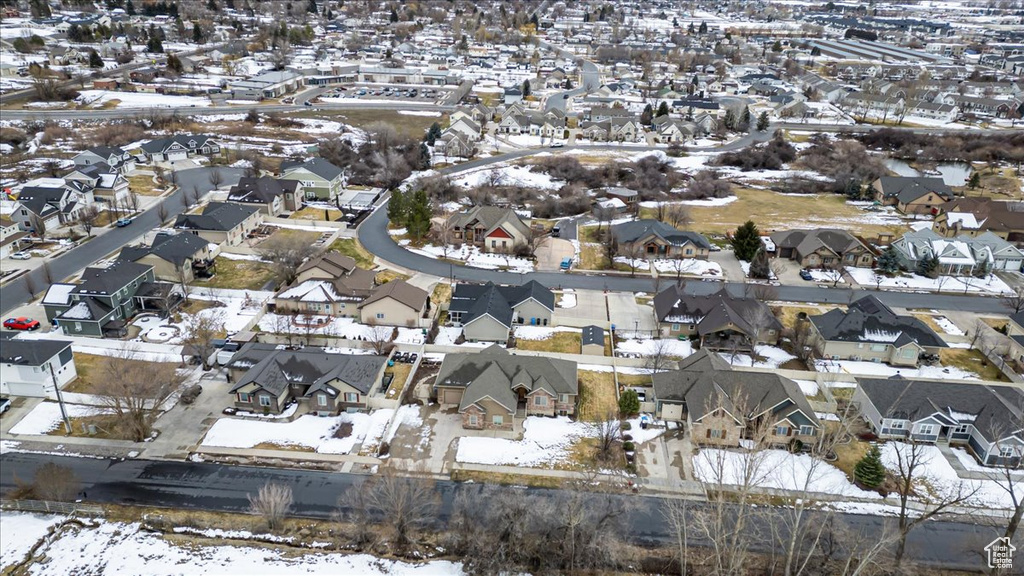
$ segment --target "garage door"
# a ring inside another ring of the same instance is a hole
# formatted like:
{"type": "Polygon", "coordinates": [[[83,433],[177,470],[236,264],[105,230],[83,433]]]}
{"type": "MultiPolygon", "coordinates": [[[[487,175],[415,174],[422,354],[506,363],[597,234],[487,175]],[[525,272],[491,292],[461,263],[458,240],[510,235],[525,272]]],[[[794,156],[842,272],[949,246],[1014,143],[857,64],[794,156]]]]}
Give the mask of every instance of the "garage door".
{"type": "Polygon", "coordinates": [[[186,151],[177,151],[173,152],[169,152],[167,155],[169,160],[180,160],[187,159],[188,155],[186,151]]]}
{"type": "Polygon", "coordinates": [[[444,394],[441,402],[445,404],[453,404],[457,405],[461,403],[462,395],[461,391],[453,390],[444,390],[443,392],[444,394]]]}
{"type": "Polygon", "coordinates": [[[6,386],[10,395],[15,396],[40,397],[45,397],[44,387],[37,383],[9,382],[6,386]]]}

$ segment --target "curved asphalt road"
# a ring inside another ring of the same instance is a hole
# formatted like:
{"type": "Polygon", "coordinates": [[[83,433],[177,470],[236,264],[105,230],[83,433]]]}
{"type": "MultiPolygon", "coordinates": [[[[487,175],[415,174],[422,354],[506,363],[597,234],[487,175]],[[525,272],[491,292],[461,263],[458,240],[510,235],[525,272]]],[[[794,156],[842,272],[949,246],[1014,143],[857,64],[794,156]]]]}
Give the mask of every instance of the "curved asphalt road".
{"type": "MultiPolygon", "coordinates": [[[[648,275],[642,274],[633,279],[628,276],[550,272],[517,273],[477,268],[449,263],[409,251],[397,244],[387,232],[388,220],[383,204],[358,227],[358,237],[363,246],[383,260],[403,268],[445,278],[477,283],[518,284],[533,280],[552,288],[568,288],[594,290],[636,292],[655,292],[655,280],[648,275]]],[[[909,308],[930,308],[942,310],[959,310],[975,312],[1007,312],[1000,299],[993,297],[909,293],[784,285],[776,287],[777,295],[774,299],[791,302],[846,303],[871,293],[890,306],[909,308]]],[[[742,295],[749,285],[740,283],[691,281],[687,285],[687,291],[696,294],[707,294],[718,290],[724,286],[733,294],[742,295]]],[[[675,279],[668,277],[662,279],[661,288],[670,285],[675,279]]]]}
{"type": "MultiPolygon", "coordinates": [[[[30,479],[41,464],[52,462],[72,468],[90,502],[168,507],[242,513],[249,511],[247,495],[255,492],[268,481],[293,487],[294,515],[324,519],[339,511],[352,511],[343,504],[359,497],[345,492],[361,485],[368,477],[345,473],[239,466],[208,463],[92,459],[24,453],[8,453],[0,457],[0,491],[6,493],[18,485],[18,479],[30,479]]],[[[956,521],[931,521],[919,526],[908,538],[907,558],[926,566],[980,570],[982,566],[981,549],[998,535],[994,528],[956,521]]],[[[624,527],[629,538],[636,544],[674,545],[674,536],[662,512],[665,501],[662,497],[614,494],[609,497],[622,503],[628,509],[624,527]]],[[[436,526],[443,529],[451,513],[456,496],[462,492],[480,492],[484,485],[438,481],[435,486],[441,501],[436,526]]],[[[885,524],[893,521],[879,516],[835,513],[850,530],[866,535],[880,534],[885,524]]],[[[755,550],[765,551],[772,546],[765,520],[758,520],[755,550]]],[[[547,498],[557,499],[567,494],[562,490],[530,489],[532,493],[547,498]]],[[[689,543],[694,546],[706,545],[692,534],[689,543]]],[[[495,490],[527,490],[523,488],[497,486],[495,490]]],[[[703,504],[693,501],[692,508],[699,508],[703,504]]],[[[784,532],[784,526],[775,525],[784,532]]]]}
{"type": "MultiPolygon", "coordinates": [[[[144,212],[134,217],[131,225],[121,228],[112,228],[67,252],[48,261],[50,273],[54,282],[59,282],[135,240],[141,235],[161,225],[156,204],[144,212]]],[[[44,267],[40,267],[4,285],[0,290],[0,313],[6,314],[10,310],[31,300],[26,277],[31,277],[37,295],[45,291],[50,283],[46,280],[44,267]]],[[[185,210],[181,198],[181,191],[197,189],[203,195],[214,188],[209,180],[209,168],[195,168],[178,172],[178,189],[158,203],[166,207],[167,219],[172,219],[185,210]]],[[[245,170],[235,168],[219,167],[223,181],[221,185],[231,185],[237,182],[245,170]]]]}

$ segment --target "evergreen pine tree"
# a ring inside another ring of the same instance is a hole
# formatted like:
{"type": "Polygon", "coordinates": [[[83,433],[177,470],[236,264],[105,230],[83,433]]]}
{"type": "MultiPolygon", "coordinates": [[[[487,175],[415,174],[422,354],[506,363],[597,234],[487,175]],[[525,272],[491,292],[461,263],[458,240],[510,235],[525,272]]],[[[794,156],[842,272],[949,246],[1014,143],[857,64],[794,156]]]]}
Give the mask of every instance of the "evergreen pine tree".
{"type": "Polygon", "coordinates": [[[198,44],[204,42],[204,37],[199,25],[198,22],[193,22],[193,27],[192,34],[193,42],[198,44]]]}
{"type": "Polygon", "coordinates": [[[631,416],[640,412],[640,404],[638,395],[634,389],[627,389],[620,395],[619,402],[619,411],[622,416],[631,416]]]}
{"type": "Polygon", "coordinates": [[[390,21],[391,23],[395,23],[399,21],[399,17],[395,9],[393,7],[390,14],[390,21]]]}
{"type": "Polygon", "coordinates": [[[307,12],[314,14],[318,14],[318,9],[317,7],[316,0],[309,0],[309,2],[307,8],[307,12]]]}
{"type": "Polygon", "coordinates": [[[880,452],[877,446],[873,446],[855,466],[854,476],[857,483],[867,488],[873,489],[879,487],[884,481],[886,476],[886,472],[881,460],[880,452]]]}
{"type": "Polygon", "coordinates": [[[737,228],[731,241],[736,259],[743,261],[751,261],[761,246],[760,234],[754,222],[749,220],[737,228]]]}
{"type": "Polygon", "coordinates": [[[708,27],[705,21],[702,21],[702,22],[698,30],[699,34],[706,34],[708,31],[708,27]]]}
{"type": "Polygon", "coordinates": [[[421,189],[415,192],[411,201],[407,215],[406,227],[408,232],[411,237],[418,240],[426,237],[429,232],[431,225],[431,217],[432,215],[429,200],[425,191],[421,189]]]}
{"type": "Polygon", "coordinates": [[[756,252],[751,262],[749,270],[749,278],[770,280],[771,272],[767,253],[761,246],[756,252]]]}
{"type": "Polygon", "coordinates": [[[130,15],[135,15],[136,11],[133,3],[132,0],[127,0],[126,3],[125,9],[127,14],[130,15]]]}
{"type": "Polygon", "coordinates": [[[971,175],[968,184],[969,188],[974,189],[979,188],[981,181],[980,176],[980,172],[974,171],[971,175]]]}
{"type": "Polygon", "coordinates": [[[939,275],[940,263],[937,256],[934,255],[929,257],[925,257],[919,260],[917,264],[916,270],[918,274],[931,278],[937,278],[939,275]]]}
{"type": "Polygon", "coordinates": [[[653,118],[653,109],[651,104],[647,104],[643,110],[641,114],[640,119],[641,124],[646,125],[651,125],[653,118]]]}
{"type": "Polygon", "coordinates": [[[741,115],[739,124],[738,124],[737,128],[741,130],[748,130],[750,126],[751,117],[750,112],[748,107],[744,107],[743,111],[741,115]]]}
{"type": "Polygon", "coordinates": [[[736,122],[734,113],[729,109],[727,109],[723,119],[723,125],[727,130],[731,130],[735,129],[736,122]]]}
{"type": "Polygon", "coordinates": [[[387,212],[389,220],[392,224],[399,225],[405,221],[407,212],[407,208],[404,195],[401,190],[395,189],[392,193],[388,203],[387,212]]]}
{"type": "Polygon", "coordinates": [[[101,68],[104,66],[103,61],[99,54],[94,50],[90,50],[89,57],[89,68],[101,68]]]}
{"type": "Polygon", "coordinates": [[[767,111],[763,111],[759,116],[757,122],[757,131],[764,132],[768,128],[770,123],[767,111]]]}
{"type": "Polygon", "coordinates": [[[523,81],[521,92],[524,98],[531,96],[531,86],[530,81],[527,79],[523,81]]]}
{"type": "Polygon", "coordinates": [[[878,269],[890,274],[893,274],[899,271],[900,265],[898,254],[895,248],[890,245],[882,252],[878,259],[877,265],[878,269]]]}
{"type": "Polygon", "coordinates": [[[215,12],[219,9],[217,5],[215,0],[209,0],[207,4],[207,9],[208,9],[215,12]]]}
{"type": "Polygon", "coordinates": [[[688,28],[688,32],[691,36],[692,35],[695,33],[695,28],[692,22],[690,22],[688,28]]]}
{"type": "Polygon", "coordinates": [[[419,150],[420,153],[419,158],[419,169],[422,170],[429,169],[431,165],[431,153],[429,148],[425,143],[421,143],[419,150]]]}
{"type": "Polygon", "coordinates": [[[162,42],[158,36],[153,36],[148,40],[147,45],[147,52],[154,53],[162,53],[163,49],[162,42]]]}
{"type": "Polygon", "coordinates": [[[656,116],[663,116],[669,114],[669,107],[666,101],[662,101],[659,105],[657,111],[656,116]]]}

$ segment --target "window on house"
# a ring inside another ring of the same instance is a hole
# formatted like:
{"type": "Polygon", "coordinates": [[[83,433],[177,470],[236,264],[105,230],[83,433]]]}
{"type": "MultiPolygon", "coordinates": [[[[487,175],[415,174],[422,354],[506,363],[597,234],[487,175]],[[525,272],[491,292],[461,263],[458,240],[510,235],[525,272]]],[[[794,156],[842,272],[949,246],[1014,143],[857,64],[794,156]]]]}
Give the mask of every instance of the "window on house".
{"type": "Polygon", "coordinates": [[[80,322],[74,322],[73,325],[74,331],[78,332],[82,332],[82,327],[80,322]]]}
{"type": "Polygon", "coordinates": [[[958,425],[953,429],[953,433],[958,434],[964,434],[968,433],[969,429],[969,425],[958,425]]]}
{"type": "Polygon", "coordinates": [[[681,325],[673,323],[675,324],[672,324],[671,329],[673,331],[678,331],[680,330],[680,326],[681,325]]]}
{"type": "Polygon", "coordinates": [[[385,318],[385,314],[383,313],[377,313],[376,315],[376,319],[381,320],[382,320],[385,318]]]}
{"type": "Polygon", "coordinates": [[[358,393],[345,393],[345,402],[350,403],[357,403],[359,399],[359,397],[358,393]]]}
{"type": "Polygon", "coordinates": [[[492,417],[492,422],[495,426],[499,426],[503,425],[503,416],[499,415],[496,415],[492,417]]]}
{"type": "Polygon", "coordinates": [[[477,415],[473,414],[471,414],[470,416],[469,414],[468,422],[470,426],[478,426],[478,419],[477,415]]]}
{"type": "Polygon", "coordinates": [[[901,354],[903,358],[907,359],[911,359],[916,358],[917,354],[916,350],[912,348],[908,348],[903,350],[901,354]]]}
{"type": "Polygon", "coordinates": [[[800,435],[807,436],[813,435],[814,434],[814,430],[812,426],[805,425],[800,427],[800,435]]]}
{"type": "Polygon", "coordinates": [[[548,400],[549,399],[545,396],[541,395],[542,396],[536,396],[534,402],[536,406],[547,406],[548,400]]]}
{"type": "Polygon", "coordinates": [[[1006,458],[1010,458],[1015,456],[1015,449],[1011,446],[1000,446],[1000,452],[999,450],[1000,457],[1006,458]]]}
{"type": "Polygon", "coordinates": [[[787,426],[781,425],[783,426],[777,426],[776,431],[776,435],[781,436],[786,436],[789,434],[790,428],[787,426]]]}
{"type": "Polygon", "coordinates": [[[327,395],[320,392],[317,396],[317,401],[318,405],[322,407],[327,406],[327,395]]]}
{"type": "Polygon", "coordinates": [[[918,433],[924,435],[933,435],[934,431],[934,426],[930,424],[923,424],[918,427],[918,433]]]}
{"type": "Polygon", "coordinates": [[[726,438],[725,431],[726,430],[712,429],[708,431],[708,437],[715,439],[722,439],[726,438]]]}
{"type": "Polygon", "coordinates": [[[568,394],[561,394],[559,397],[559,402],[564,404],[569,402],[568,401],[568,394]]]}
{"type": "Polygon", "coordinates": [[[891,420],[890,423],[890,427],[894,429],[904,429],[905,427],[905,422],[901,420],[891,420]]]}
{"type": "Polygon", "coordinates": [[[238,401],[240,402],[247,403],[251,402],[251,395],[248,393],[238,393],[238,401]]]}
{"type": "Polygon", "coordinates": [[[260,395],[259,398],[259,402],[260,406],[267,407],[271,406],[271,399],[269,395],[260,395]]]}

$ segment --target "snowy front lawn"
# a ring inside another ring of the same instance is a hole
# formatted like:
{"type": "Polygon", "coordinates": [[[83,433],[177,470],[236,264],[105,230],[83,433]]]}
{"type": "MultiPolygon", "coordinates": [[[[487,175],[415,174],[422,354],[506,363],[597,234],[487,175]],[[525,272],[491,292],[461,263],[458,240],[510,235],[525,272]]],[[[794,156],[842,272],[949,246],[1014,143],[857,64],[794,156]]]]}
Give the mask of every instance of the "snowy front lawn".
{"type": "Polygon", "coordinates": [[[755,353],[756,359],[746,354],[734,354],[726,352],[720,352],[719,355],[733,366],[749,366],[761,368],[777,368],[787,362],[796,358],[795,356],[779,348],[770,346],[759,345],[755,347],[755,353]]]}
{"type": "Polygon", "coordinates": [[[658,259],[652,260],[642,259],[633,259],[620,256],[614,258],[615,262],[638,270],[649,271],[652,264],[660,274],[665,275],[675,274],[697,276],[722,276],[722,267],[718,263],[697,259],[658,259]]]}
{"type": "Polygon", "coordinates": [[[656,356],[660,355],[681,358],[689,357],[693,352],[692,345],[689,340],[669,339],[630,339],[616,343],[616,352],[644,357],[656,356]]]}
{"type": "Polygon", "coordinates": [[[813,459],[808,455],[791,453],[785,450],[766,450],[748,457],[745,452],[707,448],[703,448],[693,458],[694,475],[701,481],[718,484],[735,485],[743,484],[745,473],[751,473],[754,485],[763,488],[818,492],[843,496],[870,498],[880,498],[879,493],[862,490],[851,483],[844,472],[825,462],[819,462],[812,471],[813,459]]]}
{"type": "MultiPolygon", "coordinates": [[[[57,429],[63,425],[63,418],[58,403],[46,401],[38,405],[10,429],[10,433],[16,435],[45,435],[57,429]]],[[[99,407],[65,403],[65,408],[69,418],[80,418],[112,413],[109,409],[99,407]]]]}
{"type": "Polygon", "coordinates": [[[855,361],[820,359],[815,361],[816,370],[820,372],[843,373],[870,376],[890,377],[898,374],[906,378],[939,379],[950,379],[954,380],[971,379],[979,379],[979,374],[951,366],[921,366],[917,368],[907,367],[895,367],[887,364],[863,361],[855,361]]]}
{"type": "Polygon", "coordinates": [[[851,268],[846,269],[858,284],[868,287],[874,287],[878,286],[884,289],[917,290],[951,293],[985,293],[998,294],[1013,293],[1012,289],[994,274],[981,279],[970,276],[941,276],[934,279],[911,273],[904,273],[896,277],[891,277],[876,274],[874,270],[866,268],[851,268]]]}
{"type": "Polygon", "coordinates": [[[434,343],[436,345],[457,346],[469,348],[484,348],[494,344],[490,342],[464,342],[461,344],[456,344],[456,342],[462,334],[464,328],[460,327],[447,326],[445,327],[439,327],[434,343]]]}
{"type": "MultiPolygon", "coordinates": [[[[529,416],[524,422],[524,435],[522,440],[466,436],[459,439],[456,461],[467,463],[550,468],[571,463],[571,447],[582,439],[597,436],[597,428],[593,424],[571,420],[567,417],[547,417],[529,416]]],[[[630,420],[631,429],[628,433],[634,436],[633,442],[639,444],[650,440],[662,434],[664,430],[659,428],[641,430],[639,418],[630,420]]]]}
{"type": "MultiPolygon", "coordinates": [[[[919,466],[915,474],[917,482],[915,485],[922,493],[940,496],[953,493],[961,484],[965,492],[978,491],[966,504],[972,506],[991,508],[1012,508],[1012,500],[1006,490],[996,482],[991,480],[962,480],[938,447],[931,445],[917,445],[919,466]]],[[[901,460],[905,463],[911,460],[911,448],[906,444],[890,440],[881,446],[882,462],[892,473],[898,469],[898,465],[901,460]]]]}
{"type": "MultiPolygon", "coordinates": [[[[461,564],[438,560],[414,564],[361,554],[295,551],[263,546],[221,545],[224,537],[244,539],[249,534],[243,531],[224,532],[195,530],[191,533],[210,536],[210,543],[191,542],[184,546],[177,545],[162,535],[143,529],[142,524],[100,521],[99,526],[63,531],[60,536],[37,551],[46,557],[44,563],[36,563],[29,568],[29,574],[144,574],[148,576],[168,576],[186,574],[384,574],[392,576],[460,576],[464,573],[461,564]]],[[[0,530],[2,569],[15,563],[45,534],[46,527],[60,521],[59,517],[38,516],[17,512],[5,512],[0,518],[0,530]]]]}
{"type": "MultiPolygon", "coordinates": [[[[302,316],[283,315],[272,313],[267,313],[260,320],[258,324],[261,331],[271,333],[326,335],[341,338],[364,341],[379,341],[380,337],[390,341],[394,327],[381,325],[373,326],[359,323],[355,319],[346,317],[320,316],[302,316]],[[306,325],[293,323],[295,319],[304,322],[308,321],[314,324],[307,329],[306,325]]],[[[420,329],[399,329],[399,338],[410,343],[416,338],[415,333],[421,334],[420,329]]]]}
{"type": "Polygon", "coordinates": [[[436,259],[446,258],[464,262],[469,266],[486,269],[497,269],[506,268],[514,272],[526,273],[534,271],[534,263],[530,260],[509,255],[483,252],[477,247],[467,244],[459,246],[451,246],[446,250],[442,247],[428,244],[420,248],[407,247],[410,251],[436,259]]]}
{"type": "Polygon", "coordinates": [[[956,336],[964,336],[965,332],[962,330],[954,323],[944,316],[937,316],[932,319],[941,328],[944,333],[956,336]]]}
{"type": "Polygon", "coordinates": [[[261,444],[267,444],[284,447],[293,446],[309,448],[318,453],[337,454],[349,454],[356,444],[369,445],[379,441],[394,413],[392,409],[380,409],[370,414],[360,413],[350,414],[344,413],[334,417],[303,416],[290,423],[283,423],[222,418],[213,425],[202,442],[204,446],[236,448],[252,448],[261,444]],[[352,424],[351,433],[345,438],[334,438],[335,432],[345,423],[352,424]]]}

